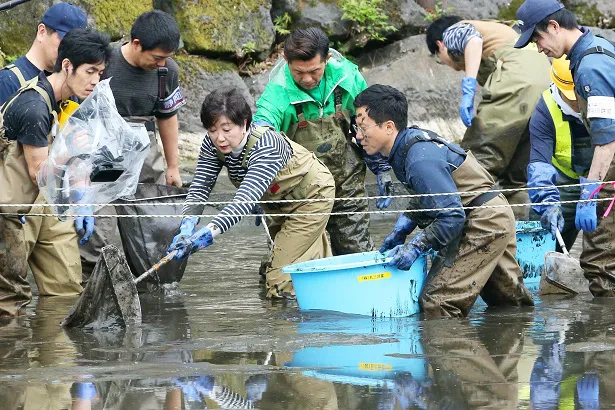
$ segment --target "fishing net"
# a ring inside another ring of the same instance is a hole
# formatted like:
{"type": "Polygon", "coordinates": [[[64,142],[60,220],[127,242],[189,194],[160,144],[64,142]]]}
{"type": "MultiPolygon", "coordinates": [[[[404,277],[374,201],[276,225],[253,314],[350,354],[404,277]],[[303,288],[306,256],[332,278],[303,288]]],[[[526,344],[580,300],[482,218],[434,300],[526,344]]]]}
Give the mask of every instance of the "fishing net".
{"type": "MultiPolygon", "coordinates": [[[[146,271],[167,254],[168,247],[173,237],[178,233],[181,219],[181,208],[187,194],[187,189],[170,186],[151,184],[139,184],[134,195],[115,201],[122,205],[116,206],[118,215],[178,215],[178,218],[156,218],[152,217],[126,218],[118,218],[119,231],[122,240],[122,244],[128,265],[134,274],[138,275],[146,271]],[[153,203],[166,205],[147,205],[153,203]]],[[[187,263],[187,258],[180,260],[172,260],[142,282],[150,289],[159,285],[178,282],[182,279],[187,263]]]]}
{"type": "Polygon", "coordinates": [[[141,306],[134,278],[125,259],[117,247],[110,245],[102,249],[101,255],[83,292],[75,305],[60,325],[67,327],[100,328],[121,327],[141,324],[141,306]]]}

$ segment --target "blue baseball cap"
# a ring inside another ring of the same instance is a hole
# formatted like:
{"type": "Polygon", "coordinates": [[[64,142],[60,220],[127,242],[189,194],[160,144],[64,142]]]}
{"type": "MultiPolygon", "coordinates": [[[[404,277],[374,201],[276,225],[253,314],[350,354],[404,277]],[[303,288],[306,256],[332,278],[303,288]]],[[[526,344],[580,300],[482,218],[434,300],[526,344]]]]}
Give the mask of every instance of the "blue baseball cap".
{"type": "Polygon", "coordinates": [[[521,35],[514,47],[517,48],[523,48],[529,43],[534,33],[537,24],[552,14],[565,7],[558,0],[526,0],[519,8],[516,13],[516,16],[519,21],[519,26],[521,30],[521,35]]]}
{"type": "Polygon", "coordinates": [[[65,2],[61,2],[50,7],[43,16],[42,23],[56,31],[61,39],[64,37],[66,33],[73,29],[87,27],[87,15],[83,10],[71,3],[65,2]]]}

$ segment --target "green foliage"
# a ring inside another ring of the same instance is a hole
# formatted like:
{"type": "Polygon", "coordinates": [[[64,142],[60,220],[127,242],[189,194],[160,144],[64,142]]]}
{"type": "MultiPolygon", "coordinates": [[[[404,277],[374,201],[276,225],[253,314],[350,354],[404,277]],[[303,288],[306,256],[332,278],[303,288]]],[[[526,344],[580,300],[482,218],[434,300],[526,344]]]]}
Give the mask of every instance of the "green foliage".
{"type": "Polygon", "coordinates": [[[359,37],[358,44],[364,44],[371,40],[381,41],[385,40],[385,35],[396,30],[396,28],[389,24],[389,18],[379,6],[384,0],[342,0],[340,6],[343,12],[342,19],[350,20],[352,22],[351,31],[353,37],[359,37]]]}
{"type": "Polygon", "coordinates": [[[425,18],[426,21],[432,22],[444,16],[453,12],[454,7],[450,7],[446,5],[446,0],[444,0],[444,6],[442,0],[438,0],[434,6],[434,9],[427,9],[427,12],[425,18]]]}
{"type": "Polygon", "coordinates": [[[290,34],[290,26],[292,21],[292,17],[286,11],[284,14],[275,18],[274,24],[274,28],[276,32],[280,35],[286,35],[290,34]]]}
{"type": "Polygon", "coordinates": [[[241,51],[237,54],[242,57],[256,52],[256,44],[253,40],[242,45],[241,50],[241,51]]]}

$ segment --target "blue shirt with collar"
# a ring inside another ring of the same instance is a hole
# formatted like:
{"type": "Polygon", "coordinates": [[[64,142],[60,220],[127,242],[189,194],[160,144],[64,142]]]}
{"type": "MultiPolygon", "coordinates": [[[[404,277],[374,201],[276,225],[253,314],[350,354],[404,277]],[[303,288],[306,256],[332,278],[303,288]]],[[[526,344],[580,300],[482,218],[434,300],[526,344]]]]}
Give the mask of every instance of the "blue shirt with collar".
{"type": "MultiPolygon", "coordinates": [[[[615,99],[615,59],[607,55],[596,53],[587,55],[581,60],[582,54],[587,50],[594,47],[600,46],[609,51],[615,52],[615,47],[608,40],[595,36],[589,29],[581,28],[582,35],[573,46],[569,52],[570,68],[574,75],[575,92],[586,101],[590,97],[600,96],[615,99]]],[[[615,141],[615,118],[603,118],[595,117],[589,119],[589,131],[594,145],[605,145],[615,141]]]]}
{"type": "Polygon", "coordinates": [[[393,147],[388,158],[397,178],[410,190],[418,194],[452,193],[448,195],[444,195],[420,197],[415,206],[411,205],[408,209],[426,209],[443,208],[435,211],[427,211],[411,212],[410,217],[422,228],[432,248],[436,250],[442,249],[452,242],[462,231],[465,221],[465,217],[460,196],[454,193],[458,191],[452,176],[453,171],[459,167],[464,161],[466,157],[450,149],[448,144],[453,145],[462,151],[456,144],[441,142],[444,140],[429,141],[419,140],[406,151],[406,146],[416,138],[426,137],[430,139],[439,138],[435,133],[417,128],[410,127],[402,130],[397,134],[393,147]]]}
{"type": "MultiPolygon", "coordinates": [[[[7,101],[11,95],[13,95],[21,86],[18,77],[11,71],[7,69],[0,69],[0,105],[7,101]]],[[[14,61],[14,65],[19,68],[26,81],[38,76],[41,70],[38,68],[24,55],[14,61]]]]}

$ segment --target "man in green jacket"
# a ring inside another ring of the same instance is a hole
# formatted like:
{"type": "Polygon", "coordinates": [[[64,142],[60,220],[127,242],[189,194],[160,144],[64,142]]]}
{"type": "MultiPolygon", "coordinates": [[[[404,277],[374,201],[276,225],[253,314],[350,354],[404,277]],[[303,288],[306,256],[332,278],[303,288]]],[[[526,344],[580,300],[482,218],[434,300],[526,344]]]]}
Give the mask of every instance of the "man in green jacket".
{"type": "MultiPolygon", "coordinates": [[[[327,227],[330,236],[333,253],[337,255],[370,251],[374,248],[369,232],[369,215],[363,212],[368,211],[368,203],[365,197],[365,181],[366,163],[377,177],[380,195],[390,195],[391,185],[390,167],[383,156],[368,156],[353,139],[355,132],[351,122],[354,111],[353,103],[355,96],[368,86],[354,64],[329,47],[329,39],[319,27],[295,30],[284,43],[284,60],[276,65],[270,75],[270,80],[258,101],[255,123],[266,123],[283,132],[290,138],[314,153],[329,169],[334,177],[336,188],[336,198],[354,198],[350,200],[335,201],[332,213],[346,213],[342,215],[331,215],[327,227]]],[[[377,206],[380,210],[389,206],[391,198],[377,199],[377,206]]]]}

